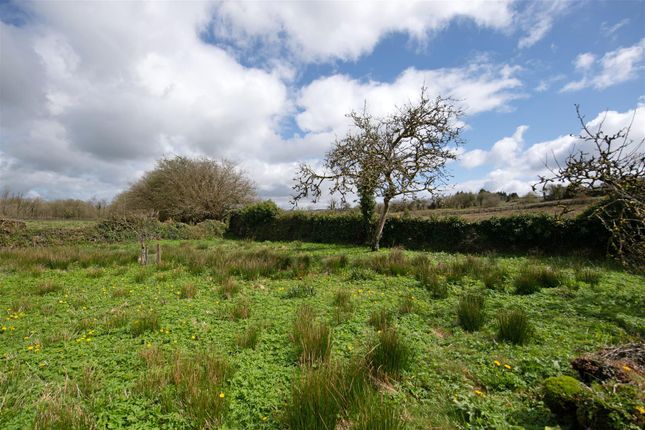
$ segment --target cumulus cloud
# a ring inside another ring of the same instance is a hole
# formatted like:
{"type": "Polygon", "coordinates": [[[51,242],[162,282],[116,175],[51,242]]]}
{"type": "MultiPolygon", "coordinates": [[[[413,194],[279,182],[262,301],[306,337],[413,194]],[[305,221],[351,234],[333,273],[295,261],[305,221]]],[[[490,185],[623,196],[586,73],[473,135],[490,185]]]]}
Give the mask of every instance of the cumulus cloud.
{"type": "Polygon", "coordinates": [[[2,111],[2,150],[13,162],[5,171],[7,184],[22,190],[33,187],[50,196],[82,177],[86,195],[98,194],[108,197],[134,179],[132,173],[151,167],[155,159],[165,154],[182,154],[237,158],[239,154],[256,151],[263,143],[277,139],[277,123],[291,109],[283,70],[263,70],[242,66],[224,50],[200,40],[200,32],[208,21],[211,6],[205,3],[190,3],[176,9],[169,3],[60,3],[36,2],[28,5],[35,19],[21,27],[0,23],[3,56],[0,65],[0,105],[2,111]]]}
{"type": "Polygon", "coordinates": [[[346,129],[349,124],[345,114],[353,110],[361,110],[365,103],[370,113],[376,115],[383,115],[391,112],[394,106],[399,106],[418,97],[420,88],[425,85],[431,96],[440,95],[454,98],[464,109],[467,115],[471,115],[486,111],[510,109],[509,102],[523,96],[519,91],[522,83],[515,75],[517,68],[484,64],[475,64],[462,68],[423,70],[409,68],[402,73],[391,83],[372,81],[363,82],[345,75],[334,75],[316,80],[301,90],[297,102],[302,111],[295,116],[300,129],[310,132],[338,131],[346,129]]]}
{"type": "Polygon", "coordinates": [[[456,19],[467,19],[482,27],[502,30],[513,23],[512,0],[487,1],[483,0],[467,1],[433,2],[422,1],[388,2],[359,1],[343,2],[341,8],[336,2],[318,1],[295,2],[223,2],[218,7],[218,13],[212,25],[212,31],[219,38],[228,41],[239,48],[251,47],[255,49],[259,43],[266,49],[271,49],[279,53],[282,48],[288,50],[302,61],[322,61],[332,59],[354,60],[370,52],[385,35],[393,33],[403,33],[418,41],[424,41],[430,33],[440,30],[456,19]]]}
{"type": "Polygon", "coordinates": [[[561,92],[575,91],[591,87],[600,90],[637,78],[643,69],[643,60],[645,57],[645,39],[641,39],[640,42],[629,47],[621,48],[606,53],[598,62],[591,53],[580,54],[574,62],[576,69],[584,73],[581,79],[567,83],[561,90],[561,92]]]}
{"type": "MultiPolygon", "coordinates": [[[[522,194],[530,191],[532,186],[538,179],[538,175],[549,175],[547,166],[554,167],[558,163],[562,165],[570,153],[581,151],[592,154],[596,150],[588,143],[581,141],[578,137],[569,135],[559,136],[553,139],[532,144],[526,148],[523,135],[529,127],[523,125],[517,128],[512,136],[506,137],[494,143],[489,151],[475,150],[467,152],[463,155],[461,163],[464,168],[491,165],[492,169],[484,178],[460,182],[455,186],[455,190],[470,191],[477,191],[482,188],[492,191],[516,192],[522,194]]],[[[614,133],[631,125],[630,136],[632,142],[630,150],[644,150],[636,147],[645,137],[645,106],[639,106],[634,109],[624,112],[610,111],[602,112],[585,124],[593,133],[600,127],[608,134],[614,133]]]]}

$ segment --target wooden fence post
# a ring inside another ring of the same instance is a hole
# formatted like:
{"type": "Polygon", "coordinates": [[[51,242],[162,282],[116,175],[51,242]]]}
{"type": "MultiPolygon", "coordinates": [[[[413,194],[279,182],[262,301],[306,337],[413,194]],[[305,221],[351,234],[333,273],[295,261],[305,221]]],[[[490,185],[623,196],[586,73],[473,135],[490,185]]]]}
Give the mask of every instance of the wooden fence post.
{"type": "Polygon", "coordinates": [[[156,245],[156,263],[157,265],[161,263],[161,250],[160,245],[158,242],[156,245]]]}

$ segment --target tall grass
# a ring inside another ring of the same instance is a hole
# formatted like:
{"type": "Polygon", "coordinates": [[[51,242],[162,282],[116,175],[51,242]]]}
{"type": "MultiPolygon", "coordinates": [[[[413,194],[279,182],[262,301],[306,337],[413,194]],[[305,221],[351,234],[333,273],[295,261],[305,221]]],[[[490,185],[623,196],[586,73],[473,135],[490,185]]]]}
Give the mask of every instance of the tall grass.
{"type": "Polygon", "coordinates": [[[303,305],[297,312],[296,317],[293,323],[291,334],[291,339],[294,344],[301,363],[307,365],[312,365],[317,363],[326,362],[329,358],[331,352],[332,342],[332,332],[330,328],[326,323],[317,321],[313,310],[309,305],[303,305]]]}
{"type": "Polygon", "coordinates": [[[155,331],[159,329],[160,325],[160,320],[158,312],[153,309],[141,312],[131,323],[130,331],[133,336],[139,336],[146,332],[151,331],[155,331]]]}
{"type": "Polygon", "coordinates": [[[363,359],[355,358],[343,366],[336,363],[326,364],[316,369],[306,368],[298,379],[292,386],[291,394],[284,411],[282,423],[284,428],[293,429],[333,429],[346,428],[347,421],[353,412],[364,409],[366,403],[371,396],[372,390],[369,379],[369,369],[363,359]]]}
{"type": "Polygon", "coordinates": [[[449,291],[446,279],[442,274],[440,266],[435,266],[428,264],[418,268],[415,276],[421,287],[427,290],[433,298],[442,299],[448,297],[449,291]]]}
{"type": "Polygon", "coordinates": [[[371,345],[366,358],[372,371],[377,375],[388,377],[397,377],[402,371],[406,369],[410,361],[411,355],[411,349],[401,338],[398,333],[394,328],[388,328],[379,332],[371,345]]]}
{"type": "Polygon", "coordinates": [[[523,295],[532,294],[539,291],[543,288],[554,288],[559,286],[564,283],[565,278],[562,272],[549,266],[535,265],[525,265],[520,271],[514,281],[515,290],[516,294],[523,295]]]}
{"type": "Polygon", "coordinates": [[[184,283],[186,284],[182,284],[180,291],[180,298],[183,299],[193,299],[197,294],[197,287],[192,283],[184,283]]]}
{"type": "Polygon", "coordinates": [[[248,319],[250,315],[250,303],[246,297],[242,297],[233,305],[230,311],[230,315],[232,320],[237,321],[243,319],[248,319]]]}
{"type": "Polygon", "coordinates": [[[514,309],[512,310],[504,311],[498,315],[498,338],[501,340],[520,345],[528,342],[532,333],[532,327],[526,314],[522,309],[514,309]]]}
{"type": "Polygon", "coordinates": [[[373,311],[370,316],[368,322],[375,330],[380,331],[385,330],[391,325],[392,313],[388,309],[382,308],[373,311]]]}
{"type": "Polygon", "coordinates": [[[484,306],[485,301],[483,295],[479,293],[467,293],[461,297],[457,307],[457,314],[459,323],[464,330],[472,332],[478,330],[483,324],[485,319],[484,306]]]}
{"type": "Polygon", "coordinates": [[[73,390],[66,385],[70,383],[66,381],[65,386],[52,392],[46,392],[40,400],[36,408],[36,414],[33,423],[33,430],[76,430],[93,429],[97,428],[95,421],[83,403],[81,399],[72,395],[73,390]]]}
{"type": "Polygon", "coordinates": [[[247,327],[244,331],[236,336],[236,342],[237,346],[243,349],[255,349],[258,341],[261,330],[260,325],[252,324],[247,327]]]}
{"type": "Polygon", "coordinates": [[[51,281],[47,281],[42,283],[41,283],[36,286],[35,293],[38,295],[45,295],[57,292],[62,290],[62,287],[58,284],[51,281]]]}
{"type": "Polygon", "coordinates": [[[212,429],[221,427],[228,408],[228,381],[234,370],[225,358],[211,351],[205,351],[192,354],[176,351],[168,362],[162,351],[154,346],[143,350],[140,354],[146,364],[147,370],[134,387],[136,391],[157,400],[162,406],[166,413],[178,412],[185,416],[194,428],[205,428],[212,429]],[[174,388],[169,391],[168,387],[174,388]]]}
{"type": "Polygon", "coordinates": [[[218,292],[221,298],[229,300],[239,293],[240,289],[239,285],[235,281],[232,277],[225,277],[218,288],[218,292]]]}
{"type": "Polygon", "coordinates": [[[383,395],[371,394],[360,408],[356,416],[352,421],[351,430],[402,430],[406,428],[405,422],[402,418],[401,410],[390,402],[385,400],[383,395]]]}
{"type": "Polygon", "coordinates": [[[338,376],[336,367],[324,366],[319,369],[306,369],[300,377],[292,386],[290,399],[285,408],[283,418],[283,427],[294,430],[335,430],[339,421],[339,416],[342,411],[342,400],[337,386],[338,376]]]}
{"type": "Polygon", "coordinates": [[[594,286],[599,284],[602,278],[602,271],[591,267],[584,267],[578,268],[575,272],[575,277],[576,281],[585,283],[594,286]]]}

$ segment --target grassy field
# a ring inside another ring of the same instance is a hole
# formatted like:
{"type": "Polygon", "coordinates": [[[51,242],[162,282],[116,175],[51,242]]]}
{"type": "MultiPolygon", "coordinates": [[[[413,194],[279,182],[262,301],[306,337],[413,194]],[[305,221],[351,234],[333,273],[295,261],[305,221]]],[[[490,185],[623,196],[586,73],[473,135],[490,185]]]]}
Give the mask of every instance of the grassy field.
{"type": "MultiPolygon", "coordinates": [[[[220,240],[208,241],[162,242],[162,265],[137,266],[137,244],[0,250],[0,308],[4,314],[0,336],[0,428],[128,428],[139,429],[238,428],[242,429],[317,428],[357,429],[398,428],[544,428],[557,422],[543,402],[542,383],[546,377],[572,373],[570,359],[605,346],[639,340],[645,329],[645,279],[605,266],[588,267],[588,263],[573,259],[481,258],[395,250],[370,253],[363,248],[301,243],[262,243],[220,240]],[[526,331],[517,323],[506,328],[520,333],[519,345],[508,341],[514,334],[499,333],[500,316],[519,308],[530,324],[526,331]],[[319,417],[331,416],[326,422],[311,422],[311,407],[322,407],[319,417]]],[[[625,405],[625,414],[638,414],[633,405],[625,405]]]]}

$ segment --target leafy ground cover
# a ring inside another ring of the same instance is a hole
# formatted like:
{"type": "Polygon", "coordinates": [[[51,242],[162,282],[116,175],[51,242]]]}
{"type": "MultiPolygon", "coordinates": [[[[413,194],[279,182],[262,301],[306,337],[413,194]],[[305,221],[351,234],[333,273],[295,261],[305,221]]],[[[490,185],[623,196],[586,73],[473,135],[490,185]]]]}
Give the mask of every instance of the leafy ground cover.
{"type": "MultiPolygon", "coordinates": [[[[137,266],[137,244],[91,245],[0,250],[0,428],[168,428],[299,428],[536,428],[558,425],[544,401],[544,379],[565,375],[575,376],[569,362],[575,357],[607,346],[641,341],[645,331],[645,279],[608,266],[592,267],[582,260],[505,257],[476,257],[394,250],[371,253],[362,248],[333,245],[216,240],[162,242],[162,265],[137,266]],[[477,321],[464,330],[464,321],[477,321]],[[310,421],[312,411],[321,419],[310,421]]],[[[624,416],[637,422],[645,411],[642,396],[637,404],[624,405],[624,416]]]]}

